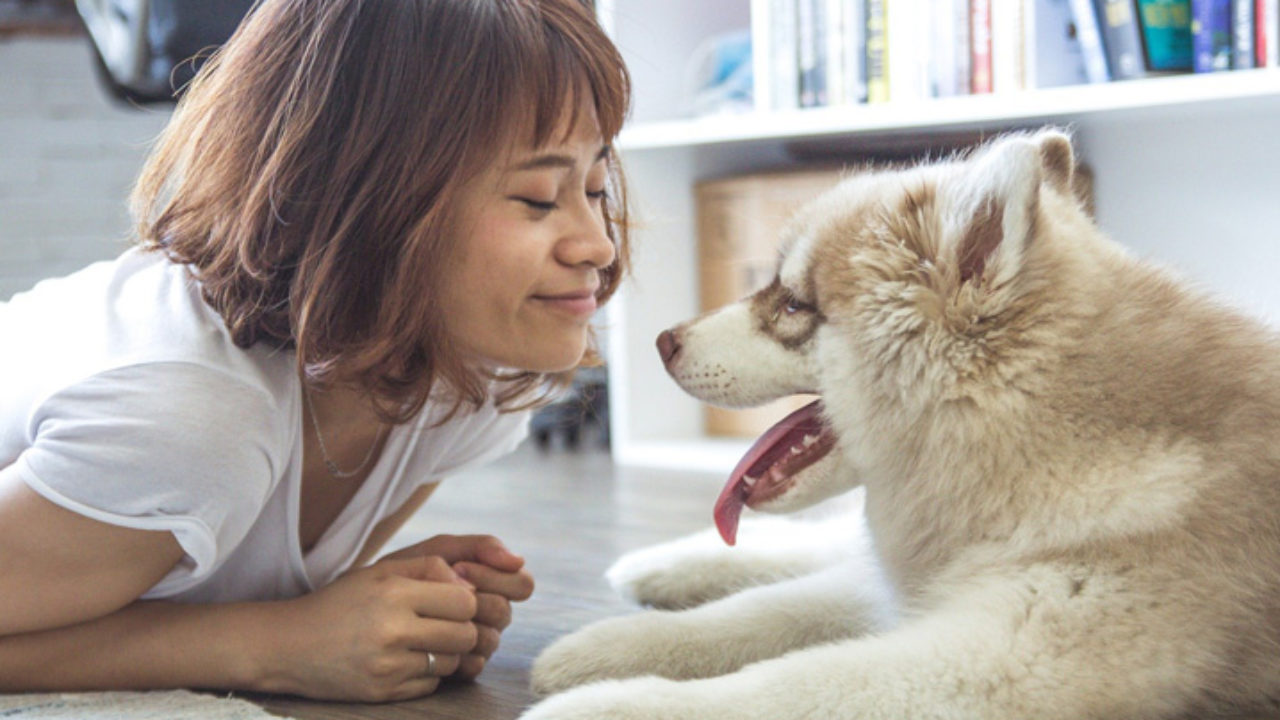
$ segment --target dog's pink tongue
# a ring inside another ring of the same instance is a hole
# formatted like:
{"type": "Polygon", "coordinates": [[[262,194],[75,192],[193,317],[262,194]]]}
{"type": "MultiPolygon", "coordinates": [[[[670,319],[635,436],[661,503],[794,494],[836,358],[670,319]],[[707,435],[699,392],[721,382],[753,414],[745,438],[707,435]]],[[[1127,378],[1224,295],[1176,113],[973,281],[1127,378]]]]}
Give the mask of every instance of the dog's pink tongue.
{"type": "Polygon", "coordinates": [[[792,432],[802,425],[811,425],[819,422],[818,415],[822,408],[821,401],[815,401],[788,415],[764,433],[751,447],[734,468],[715,505],[714,516],[716,526],[723,540],[732,547],[736,542],[736,534],[741,513],[751,493],[754,480],[749,482],[747,478],[759,478],[783,453],[787,452],[790,444],[785,441],[792,432]]]}

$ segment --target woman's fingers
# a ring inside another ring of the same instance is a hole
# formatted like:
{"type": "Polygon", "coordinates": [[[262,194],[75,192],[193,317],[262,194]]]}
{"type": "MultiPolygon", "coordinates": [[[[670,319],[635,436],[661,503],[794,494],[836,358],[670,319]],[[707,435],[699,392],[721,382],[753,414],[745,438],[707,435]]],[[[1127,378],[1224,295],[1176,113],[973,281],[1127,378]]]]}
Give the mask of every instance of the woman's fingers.
{"type": "Polygon", "coordinates": [[[483,564],[468,562],[457,562],[451,568],[462,579],[468,582],[481,592],[495,593],[513,601],[524,601],[532,595],[534,588],[534,579],[527,571],[505,572],[483,564]]]}
{"type": "Polygon", "coordinates": [[[427,618],[422,618],[415,624],[412,637],[408,644],[410,648],[417,651],[456,655],[467,654],[474,651],[480,636],[478,626],[470,622],[453,622],[427,618]]]}
{"type": "Polygon", "coordinates": [[[389,556],[396,558],[417,555],[434,555],[442,557],[450,564],[465,561],[487,565],[504,572],[516,572],[524,566],[524,558],[509,551],[500,540],[490,535],[440,535],[396,552],[389,556]]]}
{"type": "Polygon", "coordinates": [[[490,593],[476,593],[477,609],[474,619],[475,623],[493,628],[499,631],[506,629],[511,624],[512,612],[510,601],[503,596],[490,593]]]}
{"type": "Polygon", "coordinates": [[[423,652],[419,654],[421,662],[421,669],[418,675],[423,678],[440,678],[454,675],[460,668],[464,655],[443,653],[423,652]]]}

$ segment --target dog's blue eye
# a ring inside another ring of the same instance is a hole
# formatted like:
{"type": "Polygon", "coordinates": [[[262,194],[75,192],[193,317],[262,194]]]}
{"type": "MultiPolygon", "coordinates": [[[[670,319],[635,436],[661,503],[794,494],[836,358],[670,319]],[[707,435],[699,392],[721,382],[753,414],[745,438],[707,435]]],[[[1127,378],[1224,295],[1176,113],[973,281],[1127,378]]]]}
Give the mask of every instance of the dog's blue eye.
{"type": "Polygon", "coordinates": [[[791,315],[802,312],[811,312],[815,310],[814,306],[802,302],[792,298],[787,301],[784,307],[785,314],[791,315]]]}

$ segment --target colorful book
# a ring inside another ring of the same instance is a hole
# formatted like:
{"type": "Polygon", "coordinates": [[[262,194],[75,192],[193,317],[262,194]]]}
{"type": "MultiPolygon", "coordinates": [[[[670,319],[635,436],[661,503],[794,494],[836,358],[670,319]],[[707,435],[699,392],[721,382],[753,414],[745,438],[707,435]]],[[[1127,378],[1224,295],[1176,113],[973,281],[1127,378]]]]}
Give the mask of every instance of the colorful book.
{"type": "Polygon", "coordinates": [[[1191,0],[1192,20],[1193,70],[1198,73],[1223,71],[1231,69],[1232,41],[1231,10],[1231,0],[1191,0]]]}
{"type": "Polygon", "coordinates": [[[1146,75],[1142,35],[1134,0],[1094,0],[1100,22],[1100,29],[1112,79],[1119,80],[1139,78],[1146,75]]]}
{"type": "Polygon", "coordinates": [[[992,0],[971,0],[971,30],[970,35],[972,42],[971,56],[972,78],[972,93],[977,94],[991,93],[993,88],[992,43],[992,0]]]}
{"type": "Polygon", "coordinates": [[[881,103],[889,101],[889,81],[887,23],[887,10],[888,0],[867,0],[866,11],[866,65],[868,96],[868,103],[881,103]]]}
{"type": "Polygon", "coordinates": [[[1192,70],[1193,61],[1190,0],[1138,0],[1139,10],[1138,14],[1143,35],[1146,69],[1155,72],[1186,72],[1192,70]]]}
{"type": "Polygon", "coordinates": [[[1087,79],[1089,83],[1107,83],[1111,78],[1100,28],[1098,12],[1092,0],[1069,0],[1076,37],[1079,43],[1087,79]]]}
{"type": "Polygon", "coordinates": [[[1254,0],[1233,0],[1232,9],[1232,44],[1233,48],[1232,65],[1233,69],[1246,69],[1255,67],[1254,0]]]}

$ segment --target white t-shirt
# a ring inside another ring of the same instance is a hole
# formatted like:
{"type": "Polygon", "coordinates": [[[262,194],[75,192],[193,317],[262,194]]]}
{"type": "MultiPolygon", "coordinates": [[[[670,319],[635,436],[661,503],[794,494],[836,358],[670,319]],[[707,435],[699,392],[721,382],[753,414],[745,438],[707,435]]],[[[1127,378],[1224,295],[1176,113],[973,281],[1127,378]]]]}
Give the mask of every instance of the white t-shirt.
{"type": "Polygon", "coordinates": [[[300,388],[293,352],[258,346],[245,350],[235,346],[220,317],[201,299],[199,287],[186,266],[173,264],[160,254],[132,249],[114,261],[98,263],[65,278],[45,281],[0,306],[0,485],[21,481],[55,504],[99,521],[132,528],[171,531],[185,551],[185,559],[143,598],[203,602],[280,599],[297,596],[327,584],[351,565],[375,525],[402,505],[419,486],[510,452],[526,434],[527,413],[498,413],[491,404],[432,428],[450,404],[430,400],[417,418],[391,430],[382,455],[361,487],[308,554],[302,554],[298,533],[303,431],[300,388]]]}

